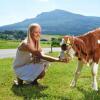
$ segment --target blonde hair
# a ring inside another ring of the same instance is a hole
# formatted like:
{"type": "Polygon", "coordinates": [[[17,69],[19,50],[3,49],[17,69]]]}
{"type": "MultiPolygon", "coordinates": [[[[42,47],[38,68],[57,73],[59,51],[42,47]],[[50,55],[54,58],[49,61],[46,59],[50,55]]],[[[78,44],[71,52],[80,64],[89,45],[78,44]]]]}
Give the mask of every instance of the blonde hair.
{"type": "Polygon", "coordinates": [[[26,43],[30,42],[31,36],[30,37],[31,31],[31,29],[33,29],[37,27],[42,27],[40,25],[36,23],[33,23],[29,25],[28,28],[27,33],[27,37],[22,41],[26,43]]]}
{"type": "MultiPolygon", "coordinates": [[[[30,35],[31,33],[31,29],[33,29],[33,31],[36,27],[40,27],[41,29],[41,26],[39,24],[35,23],[31,24],[30,24],[27,31],[27,37],[22,41],[20,45],[24,42],[25,43],[30,43],[32,39],[30,35]]],[[[38,42],[39,48],[40,46],[40,39],[38,42]]]]}
{"type": "Polygon", "coordinates": [[[27,37],[28,40],[26,41],[29,41],[31,37],[30,35],[31,33],[31,29],[35,29],[36,27],[40,27],[40,25],[36,23],[32,23],[34,24],[30,24],[28,28],[27,37]]]}

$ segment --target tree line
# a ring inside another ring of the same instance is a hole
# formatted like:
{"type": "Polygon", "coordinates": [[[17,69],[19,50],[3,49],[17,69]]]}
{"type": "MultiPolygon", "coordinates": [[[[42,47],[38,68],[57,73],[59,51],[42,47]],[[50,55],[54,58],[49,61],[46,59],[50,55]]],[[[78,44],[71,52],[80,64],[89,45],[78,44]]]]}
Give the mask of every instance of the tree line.
{"type": "Polygon", "coordinates": [[[22,40],[26,37],[27,33],[23,31],[18,30],[20,31],[10,31],[4,30],[6,31],[0,32],[0,39],[7,40],[22,40]]]}

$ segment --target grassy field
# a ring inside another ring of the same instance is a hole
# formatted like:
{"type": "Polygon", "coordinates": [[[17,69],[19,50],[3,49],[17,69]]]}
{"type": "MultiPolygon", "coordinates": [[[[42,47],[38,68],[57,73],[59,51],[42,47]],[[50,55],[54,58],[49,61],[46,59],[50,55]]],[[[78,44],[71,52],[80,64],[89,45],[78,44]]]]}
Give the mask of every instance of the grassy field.
{"type": "Polygon", "coordinates": [[[0,49],[11,49],[15,48],[19,45],[20,41],[14,40],[0,40],[0,49]]]}
{"type": "MultiPolygon", "coordinates": [[[[0,40],[0,49],[12,49],[17,48],[21,41],[13,40],[0,40]]],[[[46,47],[50,47],[50,42],[47,42],[43,41],[45,42],[41,41],[41,45],[43,48],[46,47]]]]}
{"type": "MultiPolygon", "coordinates": [[[[12,49],[17,48],[21,41],[15,40],[0,40],[0,49],[12,49]]],[[[62,36],[58,35],[41,35],[42,40],[43,39],[47,39],[49,41],[41,41],[41,46],[44,47],[50,47],[50,42],[51,38],[57,38],[62,36]]]]}
{"type": "Polygon", "coordinates": [[[63,36],[60,35],[41,35],[42,40],[43,39],[46,39],[51,40],[51,38],[58,38],[63,36]]]}
{"type": "MultiPolygon", "coordinates": [[[[15,79],[15,75],[14,75],[12,67],[12,63],[13,59],[12,58],[8,58],[6,59],[0,59],[0,100],[100,100],[100,92],[96,93],[97,92],[92,91],[91,86],[91,72],[89,67],[84,67],[81,74],[77,84],[77,87],[75,88],[70,88],[69,84],[70,84],[71,79],[73,78],[73,74],[75,70],[76,66],[76,60],[74,60],[67,64],[61,63],[51,63],[51,64],[46,73],[46,76],[41,80],[38,81],[42,84],[49,87],[42,89],[44,88],[39,88],[32,86],[25,86],[25,85],[21,87],[17,87],[13,85],[13,80],[15,79]]],[[[54,53],[49,55],[55,56],[59,55],[57,54],[59,53],[54,53]]],[[[100,91],[100,81],[98,78],[99,89],[100,91]]],[[[99,73],[98,77],[100,77],[100,70],[99,73]]]]}

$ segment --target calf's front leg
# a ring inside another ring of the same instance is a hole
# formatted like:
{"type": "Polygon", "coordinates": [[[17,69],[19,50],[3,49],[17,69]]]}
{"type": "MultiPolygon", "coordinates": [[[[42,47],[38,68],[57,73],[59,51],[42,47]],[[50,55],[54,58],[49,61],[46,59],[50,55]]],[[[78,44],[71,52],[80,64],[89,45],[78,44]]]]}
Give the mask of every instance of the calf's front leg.
{"type": "Polygon", "coordinates": [[[92,86],[93,90],[98,91],[97,76],[98,68],[98,64],[96,63],[92,63],[91,69],[93,80],[92,86]]]}
{"type": "Polygon", "coordinates": [[[70,85],[71,87],[75,87],[76,85],[77,80],[81,71],[83,67],[83,62],[82,61],[78,61],[78,63],[75,73],[73,80],[72,80],[70,85]]]}

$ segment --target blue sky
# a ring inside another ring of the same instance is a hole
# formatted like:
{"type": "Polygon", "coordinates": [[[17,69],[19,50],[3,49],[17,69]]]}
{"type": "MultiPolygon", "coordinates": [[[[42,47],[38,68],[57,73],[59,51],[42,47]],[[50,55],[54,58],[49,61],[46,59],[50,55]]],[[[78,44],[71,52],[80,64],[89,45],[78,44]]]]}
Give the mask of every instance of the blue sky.
{"type": "Polygon", "coordinates": [[[82,14],[88,16],[99,16],[100,18],[100,0],[0,0],[0,26],[14,23],[22,21],[28,18],[34,18],[36,15],[42,13],[40,12],[45,12],[50,11],[56,9],[60,9],[68,11],[75,13],[82,14]]]}

